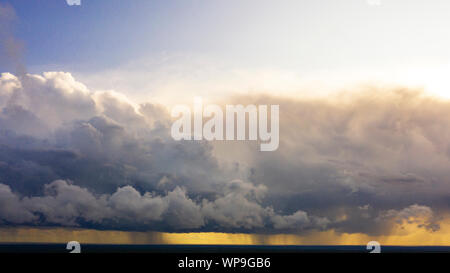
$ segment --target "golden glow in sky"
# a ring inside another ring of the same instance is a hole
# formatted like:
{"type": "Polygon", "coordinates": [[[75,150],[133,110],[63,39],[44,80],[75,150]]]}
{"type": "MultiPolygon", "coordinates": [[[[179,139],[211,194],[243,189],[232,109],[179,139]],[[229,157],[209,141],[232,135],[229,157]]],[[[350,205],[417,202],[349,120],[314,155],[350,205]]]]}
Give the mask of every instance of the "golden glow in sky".
{"type": "Polygon", "coordinates": [[[202,232],[196,233],[179,233],[145,232],[105,231],[85,229],[55,228],[34,228],[30,227],[16,228],[0,228],[0,243],[65,243],[74,240],[87,244],[170,244],[203,245],[366,245],[370,240],[375,240],[384,245],[396,245],[411,246],[450,245],[450,219],[441,222],[440,230],[432,232],[419,227],[415,224],[405,224],[394,227],[389,235],[371,236],[360,233],[339,233],[333,230],[311,232],[303,235],[289,234],[275,234],[271,235],[255,234],[202,232]]]}

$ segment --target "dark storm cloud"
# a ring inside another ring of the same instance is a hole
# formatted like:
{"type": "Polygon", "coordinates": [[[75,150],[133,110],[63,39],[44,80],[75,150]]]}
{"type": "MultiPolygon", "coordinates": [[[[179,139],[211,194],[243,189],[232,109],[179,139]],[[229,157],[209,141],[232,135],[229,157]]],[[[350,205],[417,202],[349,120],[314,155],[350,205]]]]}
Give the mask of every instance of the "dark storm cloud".
{"type": "Polygon", "coordinates": [[[63,180],[57,180],[44,186],[44,192],[42,196],[21,197],[14,193],[9,186],[0,183],[0,201],[2,205],[0,215],[3,222],[11,224],[58,225],[75,227],[84,225],[95,226],[99,228],[113,228],[130,230],[158,230],[171,231],[212,230],[227,231],[240,230],[247,231],[258,230],[262,231],[271,227],[282,230],[301,230],[309,228],[325,228],[328,223],[327,219],[308,216],[306,212],[298,211],[292,215],[283,216],[277,214],[269,207],[264,208],[249,196],[246,189],[254,187],[250,184],[240,181],[233,181],[228,184],[238,184],[246,190],[234,187],[232,191],[226,192],[212,202],[205,200],[200,203],[195,202],[186,195],[186,191],[179,186],[163,195],[147,192],[141,194],[131,186],[120,187],[113,194],[95,194],[86,189],[63,180]]]}
{"type": "Polygon", "coordinates": [[[18,78],[11,74],[3,74],[0,78],[0,219],[4,224],[77,226],[103,229],[185,231],[253,232],[268,233],[334,229],[340,232],[388,233],[395,224],[410,223],[431,230],[437,230],[439,215],[447,210],[446,204],[450,191],[448,174],[450,125],[449,102],[425,97],[421,93],[403,89],[371,90],[373,96],[353,94],[332,99],[313,100],[285,99],[269,97],[238,97],[240,104],[280,104],[280,148],[275,152],[260,153],[251,142],[218,143],[174,141],[170,136],[171,119],[165,107],[153,104],[135,105],[118,92],[92,92],[68,73],[50,72],[42,75],[28,75],[18,78]]]}
{"type": "MultiPolygon", "coordinates": [[[[379,216],[390,210],[401,211],[417,204],[429,208],[434,215],[448,212],[449,180],[449,114],[450,101],[429,97],[420,91],[401,88],[390,88],[386,89],[365,89],[324,99],[280,99],[272,97],[239,97],[239,103],[268,104],[280,104],[280,146],[279,151],[265,155],[254,163],[251,180],[265,185],[271,190],[272,196],[271,201],[275,208],[286,212],[295,207],[326,217],[332,222],[327,226],[343,232],[363,232],[371,234],[379,234],[388,232],[391,226],[387,217],[382,222],[379,216]],[[370,217],[363,217],[368,214],[358,208],[370,205],[370,217]]],[[[436,222],[439,217],[428,217],[429,222],[421,226],[435,230],[439,227],[436,222]]]]}
{"type": "Polygon", "coordinates": [[[308,217],[305,212],[299,211],[302,217],[298,219],[298,213],[291,216],[277,215],[269,205],[263,205],[262,200],[267,191],[266,187],[234,179],[234,171],[221,168],[212,153],[212,145],[200,142],[179,142],[172,140],[169,134],[170,119],[166,109],[162,106],[147,104],[135,106],[119,93],[111,92],[92,93],[83,85],[75,81],[70,74],[52,72],[41,75],[28,75],[20,79],[10,74],[3,74],[0,80],[2,111],[0,115],[1,132],[0,181],[5,193],[5,199],[20,211],[21,217],[12,217],[9,209],[0,215],[5,223],[15,224],[83,226],[132,230],[188,230],[248,231],[272,228],[292,229],[300,222],[299,229],[315,227],[315,217],[308,217]]]}

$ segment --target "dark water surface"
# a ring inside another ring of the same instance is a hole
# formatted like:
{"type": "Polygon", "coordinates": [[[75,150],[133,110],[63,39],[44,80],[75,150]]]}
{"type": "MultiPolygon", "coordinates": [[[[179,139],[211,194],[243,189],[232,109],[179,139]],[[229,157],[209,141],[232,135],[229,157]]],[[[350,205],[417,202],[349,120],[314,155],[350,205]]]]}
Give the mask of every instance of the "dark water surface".
{"type": "MultiPolygon", "coordinates": [[[[88,244],[81,244],[81,253],[364,253],[371,252],[364,246],[357,246],[353,245],[349,246],[275,246],[253,245],[110,245],[88,244]]],[[[10,244],[0,243],[0,253],[67,253],[71,250],[67,250],[65,244],[10,244]]],[[[381,253],[450,253],[450,246],[381,246],[381,253]]]]}

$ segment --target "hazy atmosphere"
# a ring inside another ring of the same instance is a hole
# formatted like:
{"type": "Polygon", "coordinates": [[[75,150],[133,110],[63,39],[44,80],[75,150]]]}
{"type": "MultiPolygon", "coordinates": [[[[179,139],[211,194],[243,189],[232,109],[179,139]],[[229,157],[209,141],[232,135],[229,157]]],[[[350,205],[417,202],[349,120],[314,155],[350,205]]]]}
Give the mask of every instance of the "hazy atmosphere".
{"type": "Polygon", "coordinates": [[[232,243],[259,244],[359,244],[374,239],[391,244],[449,244],[450,220],[450,61],[448,32],[450,5],[448,1],[370,1],[360,0],[330,1],[185,1],[99,1],[81,0],[80,5],[70,5],[64,0],[34,1],[0,1],[0,242],[47,242],[76,237],[81,241],[103,243],[232,243]],[[279,105],[279,148],[270,152],[260,152],[258,141],[177,141],[171,137],[172,107],[177,104],[191,105],[199,95],[208,104],[279,105]]]}

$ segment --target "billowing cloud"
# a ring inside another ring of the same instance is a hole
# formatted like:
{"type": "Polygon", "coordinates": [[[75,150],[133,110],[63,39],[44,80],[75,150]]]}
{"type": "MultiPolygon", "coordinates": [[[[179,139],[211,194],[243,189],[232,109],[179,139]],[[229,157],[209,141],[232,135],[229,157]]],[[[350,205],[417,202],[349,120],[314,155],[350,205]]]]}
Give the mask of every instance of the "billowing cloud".
{"type": "Polygon", "coordinates": [[[418,227],[424,227],[430,230],[434,231],[439,229],[439,225],[436,223],[436,219],[434,217],[432,209],[426,206],[422,206],[415,204],[411,205],[411,206],[398,210],[391,209],[380,214],[380,216],[375,220],[380,221],[384,221],[387,219],[394,221],[397,224],[404,224],[405,222],[409,224],[417,224],[418,227]]]}
{"type": "MultiPolygon", "coordinates": [[[[237,229],[250,231],[256,228],[261,229],[274,227],[287,230],[304,229],[306,225],[310,228],[318,227],[311,222],[305,212],[299,211],[293,215],[287,216],[276,215],[271,208],[264,208],[254,200],[242,192],[240,188],[235,188],[236,182],[248,188],[253,186],[241,181],[233,181],[229,183],[233,191],[227,191],[212,203],[205,200],[197,203],[188,197],[185,190],[178,187],[164,195],[146,192],[142,195],[137,190],[130,186],[119,187],[113,194],[95,194],[86,189],[64,180],[57,180],[44,186],[45,190],[43,196],[21,197],[11,191],[9,186],[0,183],[0,201],[3,205],[0,211],[0,220],[7,223],[16,224],[51,225],[57,225],[69,227],[75,227],[84,225],[95,226],[99,228],[111,228],[145,230],[159,229],[170,230],[194,230],[211,226],[211,229],[237,229]]],[[[325,218],[321,224],[326,224],[325,218]]]]}
{"type": "Polygon", "coordinates": [[[16,224],[29,223],[34,221],[38,218],[31,212],[26,209],[20,200],[19,197],[14,194],[11,190],[9,186],[0,183],[0,215],[1,215],[0,219],[0,223],[3,223],[5,221],[9,223],[16,224]]]}
{"type": "Polygon", "coordinates": [[[431,231],[439,229],[439,216],[446,212],[449,193],[450,119],[448,114],[450,102],[426,96],[420,91],[397,88],[374,89],[322,99],[277,98],[270,96],[260,96],[231,98],[227,103],[256,104],[280,104],[280,145],[278,151],[261,154],[253,142],[232,142],[174,141],[170,136],[171,119],[165,106],[151,103],[137,105],[116,91],[93,91],[73,78],[70,73],[48,72],[41,75],[25,75],[20,77],[7,73],[0,76],[0,219],[4,225],[53,225],[126,230],[250,232],[270,233],[333,229],[339,232],[377,234],[387,234],[395,224],[411,223],[431,231]]]}

